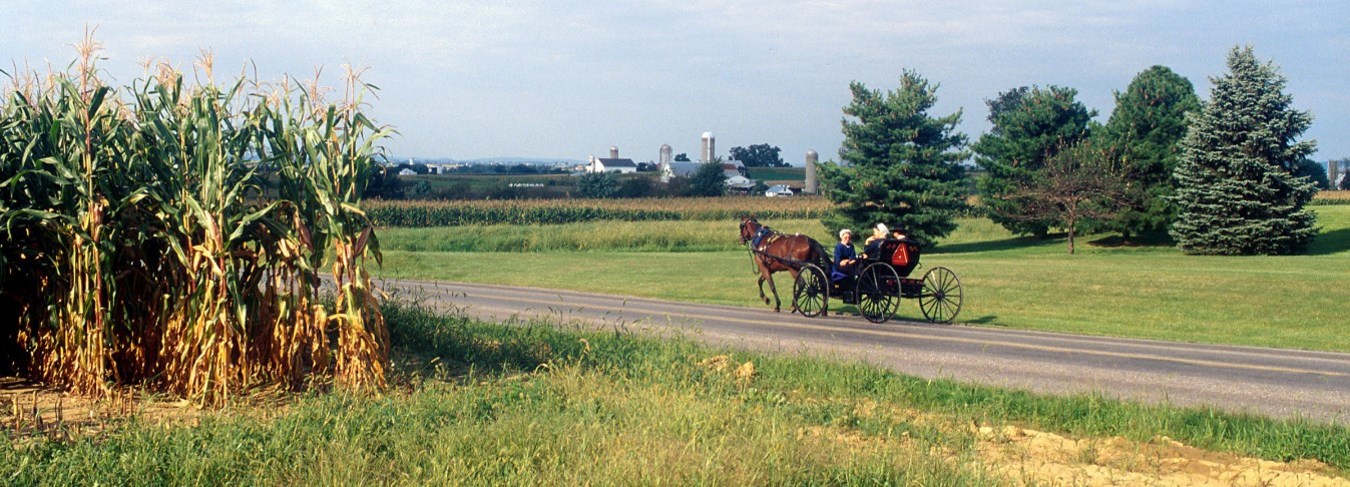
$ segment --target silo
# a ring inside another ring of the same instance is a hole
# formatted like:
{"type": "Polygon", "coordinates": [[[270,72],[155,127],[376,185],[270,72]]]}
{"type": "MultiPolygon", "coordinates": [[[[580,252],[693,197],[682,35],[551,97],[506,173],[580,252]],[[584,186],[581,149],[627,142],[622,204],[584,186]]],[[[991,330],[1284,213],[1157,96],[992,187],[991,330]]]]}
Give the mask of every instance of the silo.
{"type": "Polygon", "coordinates": [[[612,159],[616,159],[619,157],[618,154],[618,150],[617,146],[611,146],[610,150],[610,154],[609,158],[612,159]]]}
{"type": "Polygon", "coordinates": [[[803,192],[807,194],[818,194],[819,190],[816,172],[816,166],[818,162],[818,155],[816,151],[812,150],[806,151],[805,170],[805,180],[803,192]]]}
{"type": "Polygon", "coordinates": [[[1332,190],[1340,189],[1336,185],[1340,172],[1339,161],[1335,160],[1328,160],[1328,180],[1332,190]]]}
{"type": "Polygon", "coordinates": [[[715,148],[715,140],[713,134],[710,132],[703,132],[701,139],[701,162],[707,163],[714,160],[715,148]]]}
{"type": "Polygon", "coordinates": [[[668,144],[664,144],[660,147],[658,160],[660,166],[663,167],[668,166],[672,159],[672,148],[668,144]]]}

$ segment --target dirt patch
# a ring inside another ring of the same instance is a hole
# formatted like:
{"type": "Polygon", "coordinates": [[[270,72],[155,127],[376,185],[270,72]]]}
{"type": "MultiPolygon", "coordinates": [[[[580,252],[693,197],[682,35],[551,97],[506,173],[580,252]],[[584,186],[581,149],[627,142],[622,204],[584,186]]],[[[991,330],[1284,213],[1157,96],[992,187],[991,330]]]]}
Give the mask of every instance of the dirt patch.
{"type": "Polygon", "coordinates": [[[1014,481],[1060,485],[1180,485],[1221,486],[1244,485],[1277,486],[1350,486],[1350,480],[1336,477],[1334,469],[1312,459],[1288,463],[1263,460],[1204,450],[1188,446],[1166,437],[1158,437],[1146,443],[1135,442],[1121,437],[1074,439],[1056,434],[1010,426],[999,429],[986,426],[975,429],[979,442],[977,448],[981,458],[991,467],[1014,481]]]}
{"type": "MultiPolygon", "coordinates": [[[[1350,482],[1335,469],[1315,460],[1277,462],[1199,449],[1162,436],[1142,444],[1122,437],[1077,439],[1057,434],[1012,426],[992,427],[967,424],[965,428],[974,436],[976,452],[980,461],[993,470],[1022,485],[1129,486],[1139,485],[1166,486],[1350,486],[1350,482]]],[[[944,431],[963,429],[948,416],[864,400],[854,404],[854,412],[861,417],[883,418],[893,422],[935,427],[944,431]]]]}
{"type": "Polygon", "coordinates": [[[291,396],[279,390],[259,389],[248,396],[240,398],[237,405],[219,410],[203,409],[185,400],[170,399],[140,390],[129,388],[115,389],[101,398],[73,394],[16,377],[0,377],[0,430],[6,430],[14,438],[21,439],[40,435],[67,437],[96,434],[114,422],[133,418],[156,425],[197,425],[206,414],[243,414],[261,416],[274,416],[286,410],[291,396]]]}

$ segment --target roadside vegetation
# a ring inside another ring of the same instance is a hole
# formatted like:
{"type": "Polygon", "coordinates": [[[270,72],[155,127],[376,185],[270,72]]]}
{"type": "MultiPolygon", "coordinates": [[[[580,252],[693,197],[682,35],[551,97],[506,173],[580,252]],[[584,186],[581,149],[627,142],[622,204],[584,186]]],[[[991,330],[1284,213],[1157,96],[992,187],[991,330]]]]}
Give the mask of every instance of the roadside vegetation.
{"type": "Polygon", "coordinates": [[[329,394],[303,397],[282,408],[245,409],[198,418],[199,425],[158,425],[134,420],[110,425],[96,436],[12,438],[0,447],[0,467],[8,483],[257,484],[468,484],[472,485],[690,483],[726,484],[969,485],[1040,482],[1104,471],[1118,478],[1194,475],[1159,450],[1180,451],[1174,441],[1205,450],[1209,464],[1238,461],[1231,454],[1288,463],[1265,465],[1255,481],[1296,474],[1305,480],[1342,475],[1350,464],[1350,432],[1343,427],[1233,415],[1215,411],[1143,405],[1094,396],[1055,397],[902,376],[873,366],[798,356],[770,355],[707,347],[686,336],[653,337],[540,322],[489,324],[457,316],[439,316],[411,305],[386,307],[396,358],[394,387],[381,398],[329,394]],[[1056,466],[1080,472],[1066,474],[1033,462],[1032,438],[1074,445],[1073,449],[1054,453],[1056,466]]]}

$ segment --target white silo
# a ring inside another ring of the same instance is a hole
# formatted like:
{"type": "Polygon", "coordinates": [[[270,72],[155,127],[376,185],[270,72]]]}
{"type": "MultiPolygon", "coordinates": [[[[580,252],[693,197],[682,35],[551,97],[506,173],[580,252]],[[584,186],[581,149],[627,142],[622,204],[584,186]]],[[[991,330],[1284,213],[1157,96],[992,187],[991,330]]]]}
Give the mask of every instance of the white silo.
{"type": "Polygon", "coordinates": [[[811,150],[806,151],[805,170],[805,179],[803,192],[807,194],[819,194],[819,189],[816,172],[816,168],[818,161],[818,155],[816,151],[811,150]]]}
{"type": "Polygon", "coordinates": [[[701,139],[701,162],[707,163],[714,160],[715,148],[715,138],[711,132],[703,132],[701,139]]]}
{"type": "Polygon", "coordinates": [[[612,159],[617,159],[619,154],[617,146],[611,146],[610,150],[610,154],[609,158],[612,159]]]}
{"type": "Polygon", "coordinates": [[[672,160],[672,148],[667,144],[663,144],[659,150],[659,156],[658,160],[660,166],[664,167],[669,165],[672,160]]]}

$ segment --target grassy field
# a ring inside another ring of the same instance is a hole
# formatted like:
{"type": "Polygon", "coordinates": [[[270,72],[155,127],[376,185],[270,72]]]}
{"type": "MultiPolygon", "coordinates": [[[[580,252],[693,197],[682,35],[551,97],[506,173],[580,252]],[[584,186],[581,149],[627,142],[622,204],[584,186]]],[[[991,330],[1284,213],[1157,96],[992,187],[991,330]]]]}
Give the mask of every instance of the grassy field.
{"type": "MultiPolygon", "coordinates": [[[[962,279],[967,301],[957,322],[987,326],[1198,342],[1341,351],[1350,351],[1350,325],[1344,317],[1350,291],[1344,280],[1350,273],[1350,206],[1318,206],[1321,233],[1306,256],[1187,257],[1170,247],[1081,245],[1078,255],[1066,255],[1063,239],[1039,240],[1013,237],[986,220],[964,219],[958,231],[922,260],[925,265],[952,267],[962,279]]],[[[623,294],[677,300],[760,307],[748,255],[736,244],[734,221],[609,223],[532,227],[493,226],[411,230],[387,228],[381,232],[386,262],[379,275],[496,283],[623,294]],[[683,246],[707,251],[672,252],[683,246]]],[[[828,242],[828,232],[815,220],[767,221],[782,231],[807,233],[828,242]]],[[[906,301],[900,310],[901,317],[920,319],[917,305],[906,301]]],[[[791,289],[786,274],[780,274],[780,290],[791,289]]]]}
{"type": "Polygon", "coordinates": [[[455,317],[437,317],[409,306],[386,309],[399,362],[395,388],[379,399],[330,394],[305,397],[287,405],[208,414],[195,426],[162,426],[134,421],[111,425],[95,436],[17,438],[0,445],[0,469],[8,485],[51,484],[434,485],[714,484],[973,485],[1054,481],[1064,467],[1145,482],[1173,473],[1192,480],[1194,473],[1175,467],[1171,455],[1203,455],[1208,465],[1236,462],[1231,454],[1298,463],[1259,466],[1267,477],[1285,468],[1323,476],[1343,475],[1350,462],[1350,433],[1346,428],[1121,402],[1093,396],[1054,397],[907,377],[864,365],[709,348],[683,336],[652,338],[624,333],[591,332],[543,323],[496,325],[455,317]],[[1036,440],[1070,447],[1052,452],[1055,464],[1034,463],[1036,440]],[[1171,444],[1173,440],[1218,453],[1201,453],[1171,444]]]}
{"type": "Polygon", "coordinates": [[[804,181],[805,177],[805,167],[750,167],[748,170],[750,179],[776,181],[781,180],[804,181]]]}

